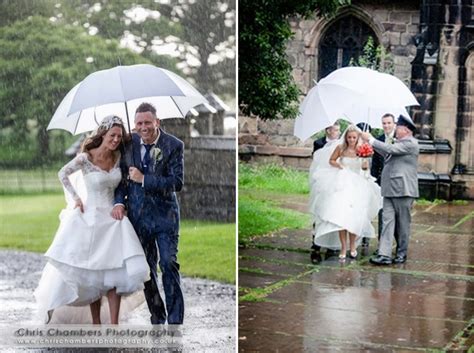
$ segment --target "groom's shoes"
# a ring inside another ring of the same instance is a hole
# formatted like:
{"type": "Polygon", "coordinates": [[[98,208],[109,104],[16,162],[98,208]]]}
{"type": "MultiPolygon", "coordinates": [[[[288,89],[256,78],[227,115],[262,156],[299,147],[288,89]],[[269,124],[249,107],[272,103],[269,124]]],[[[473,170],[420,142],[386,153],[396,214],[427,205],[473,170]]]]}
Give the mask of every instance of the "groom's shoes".
{"type": "Polygon", "coordinates": [[[388,265],[392,264],[392,260],[390,257],[381,255],[378,255],[375,257],[370,258],[369,262],[375,265],[388,265]]]}
{"type": "Polygon", "coordinates": [[[401,264],[406,262],[407,258],[407,256],[405,256],[397,255],[393,260],[392,262],[395,264],[401,264]]]}

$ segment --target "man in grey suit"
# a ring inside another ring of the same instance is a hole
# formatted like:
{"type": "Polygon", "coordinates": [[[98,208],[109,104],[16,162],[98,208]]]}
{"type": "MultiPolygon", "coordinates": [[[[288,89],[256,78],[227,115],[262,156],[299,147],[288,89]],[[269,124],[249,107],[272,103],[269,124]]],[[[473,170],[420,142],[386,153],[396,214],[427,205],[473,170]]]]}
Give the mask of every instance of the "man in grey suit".
{"type": "Polygon", "coordinates": [[[407,258],[407,252],[410,232],[411,216],[410,212],[414,201],[419,195],[418,189],[417,162],[419,151],[418,142],[413,136],[416,128],[411,118],[400,115],[397,121],[396,134],[397,141],[393,144],[384,143],[375,139],[368,133],[362,133],[362,138],[372,144],[375,150],[386,158],[381,178],[381,190],[383,198],[383,227],[378,250],[378,255],[370,259],[371,264],[384,265],[404,263],[407,258]],[[392,261],[392,246],[394,237],[397,244],[396,256],[392,261]],[[394,234],[397,228],[397,235],[394,234]]]}

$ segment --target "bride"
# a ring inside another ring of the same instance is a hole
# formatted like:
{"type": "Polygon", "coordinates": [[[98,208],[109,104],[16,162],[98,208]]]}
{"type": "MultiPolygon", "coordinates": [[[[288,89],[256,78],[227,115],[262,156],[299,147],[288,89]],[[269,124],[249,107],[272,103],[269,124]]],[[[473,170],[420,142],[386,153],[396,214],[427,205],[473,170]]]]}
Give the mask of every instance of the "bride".
{"type": "Polygon", "coordinates": [[[84,142],[81,153],[59,171],[59,178],[65,189],[70,206],[60,213],[60,224],[54,239],[45,256],[48,260],[37,288],[34,294],[38,303],[39,312],[46,322],[69,321],[76,323],[87,323],[92,319],[92,324],[101,324],[100,314],[102,297],[107,296],[111,324],[118,324],[122,296],[126,296],[143,289],[144,283],[148,278],[149,269],[140,241],[127,217],[120,221],[111,218],[111,212],[113,205],[114,190],[121,180],[121,172],[119,167],[120,153],[118,147],[127,136],[121,119],[116,116],[108,116],[101,123],[93,135],[84,142]],[[90,317],[84,309],[90,306],[90,317]],[[71,182],[74,178],[77,182],[75,188],[71,182]],[[69,306],[83,307],[75,310],[69,306]],[[83,189],[78,183],[83,180],[83,189]],[[58,315],[56,320],[50,321],[58,315]]]}
{"type": "Polygon", "coordinates": [[[333,143],[316,152],[313,161],[310,171],[310,209],[313,216],[316,228],[314,244],[331,249],[341,249],[339,259],[345,259],[347,250],[347,232],[349,236],[350,257],[354,259],[357,255],[357,247],[363,237],[374,238],[375,232],[371,222],[378,212],[382,205],[380,189],[368,172],[368,163],[366,159],[357,157],[356,150],[360,143],[360,130],[356,126],[350,125],[346,130],[338,143],[333,143]]]}

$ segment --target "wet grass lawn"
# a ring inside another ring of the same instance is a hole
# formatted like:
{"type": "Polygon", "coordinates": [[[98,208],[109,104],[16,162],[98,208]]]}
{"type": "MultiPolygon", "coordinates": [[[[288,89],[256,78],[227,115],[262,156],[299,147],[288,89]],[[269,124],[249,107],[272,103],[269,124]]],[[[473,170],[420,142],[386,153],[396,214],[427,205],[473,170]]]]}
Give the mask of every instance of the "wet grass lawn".
{"type": "Polygon", "coordinates": [[[251,165],[249,164],[239,163],[239,190],[244,189],[254,189],[272,191],[285,194],[309,194],[308,171],[301,171],[272,164],[251,165]]]}
{"type": "Polygon", "coordinates": [[[284,228],[293,229],[299,229],[308,227],[310,220],[309,216],[296,211],[280,208],[277,203],[264,199],[260,199],[258,193],[254,194],[241,193],[239,197],[239,243],[242,245],[254,237],[271,233],[284,228]],[[250,195],[256,195],[255,197],[250,195]]]}
{"type": "MultiPolygon", "coordinates": [[[[45,252],[51,243],[59,223],[59,212],[64,207],[65,203],[63,194],[40,194],[36,195],[0,196],[0,248],[6,248],[37,252],[45,252]]],[[[182,275],[210,279],[228,283],[235,283],[235,223],[221,223],[184,220],[181,224],[181,229],[178,258],[181,266],[182,275]]]]}
{"type": "Polygon", "coordinates": [[[279,207],[279,203],[274,201],[276,195],[302,195],[309,194],[308,181],[308,173],[275,165],[274,164],[252,165],[241,163],[239,167],[239,242],[242,246],[253,237],[271,233],[285,228],[298,229],[308,227],[310,220],[309,215],[279,207]]]}

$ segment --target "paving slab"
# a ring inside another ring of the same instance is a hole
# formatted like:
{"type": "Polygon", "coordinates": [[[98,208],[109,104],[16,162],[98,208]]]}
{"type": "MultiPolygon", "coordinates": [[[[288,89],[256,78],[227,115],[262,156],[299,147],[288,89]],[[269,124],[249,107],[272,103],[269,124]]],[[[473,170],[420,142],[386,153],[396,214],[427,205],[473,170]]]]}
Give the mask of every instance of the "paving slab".
{"type": "Polygon", "coordinates": [[[330,342],[335,348],[341,343],[354,342],[351,351],[361,351],[361,347],[356,347],[360,344],[375,348],[380,346],[388,348],[393,347],[412,349],[420,348],[427,349],[434,349],[438,347],[443,347],[450,342],[451,337],[464,328],[466,323],[461,321],[435,320],[428,318],[409,316],[399,316],[367,312],[362,310],[354,311],[322,307],[313,302],[311,307],[274,302],[250,303],[244,305],[239,305],[239,316],[248,317],[253,314],[252,321],[239,320],[239,338],[250,336],[254,332],[259,332],[258,340],[247,339],[245,343],[239,339],[239,347],[241,351],[254,351],[254,344],[260,344],[264,343],[265,351],[288,351],[279,347],[279,343],[266,336],[267,332],[278,333],[285,336],[286,347],[300,346],[300,350],[288,350],[297,351],[310,350],[312,346],[306,346],[308,342],[316,341],[323,342],[330,342]],[[313,338],[305,342],[305,337],[313,338]],[[258,328],[253,330],[249,327],[258,328]]]}
{"type": "Polygon", "coordinates": [[[239,262],[239,271],[251,269],[252,270],[261,271],[265,273],[273,274],[277,274],[285,276],[292,276],[297,275],[307,270],[304,266],[278,263],[264,262],[256,260],[240,259],[239,262]]]}
{"type": "Polygon", "coordinates": [[[286,278],[285,276],[254,273],[244,272],[240,271],[238,279],[239,279],[239,285],[248,288],[261,288],[269,286],[286,278]]]}
{"type": "MultiPolygon", "coordinates": [[[[247,288],[246,294],[261,294],[258,301],[241,300],[255,297],[242,295],[239,304],[239,351],[344,352],[396,352],[451,351],[467,352],[474,342],[474,202],[461,205],[449,203],[435,205],[415,205],[413,212],[412,235],[409,247],[409,258],[405,264],[382,267],[370,265],[368,259],[377,246],[377,240],[373,239],[368,249],[359,249],[359,256],[354,260],[339,261],[337,256],[326,258],[323,250],[319,263],[313,264],[310,259],[311,229],[293,230],[284,230],[265,237],[258,237],[240,252],[240,266],[244,269],[243,273],[254,268],[258,273],[251,273],[264,282],[270,273],[287,279],[267,286],[261,285],[257,288],[247,288]]],[[[302,199],[295,198],[287,206],[293,210],[292,202],[302,204],[302,199]]]]}

